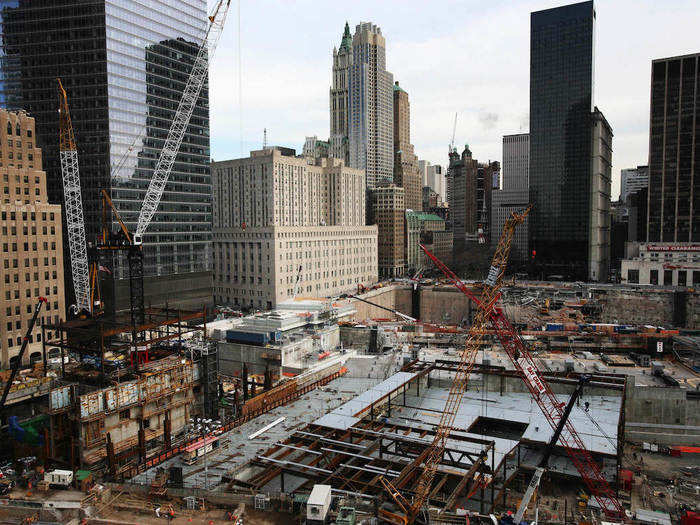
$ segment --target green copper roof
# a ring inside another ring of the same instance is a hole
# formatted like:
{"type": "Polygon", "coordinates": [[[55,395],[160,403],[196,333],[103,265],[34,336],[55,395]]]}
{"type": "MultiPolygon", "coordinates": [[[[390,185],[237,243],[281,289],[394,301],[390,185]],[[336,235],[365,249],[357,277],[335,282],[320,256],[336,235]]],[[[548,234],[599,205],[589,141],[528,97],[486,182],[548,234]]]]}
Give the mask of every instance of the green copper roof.
{"type": "Polygon", "coordinates": [[[406,214],[414,217],[421,221],[443,221],[442,218],[434,214],[422,212],[411,211],[406,214]]]}
{"type": "Polygon", "coordinates": [[[344,32],[341,42],[340,49],[341,50],[345,49],[348,50],[351,48],[352,42],[352,38],[351,36],[348,22],[346,21],[344,32]]]}
{"type": "Polygon", "coordinates": [[[403,90],[399,85],[399,83],[400,82],[396,81],[393,87],[393,90],[396,91],[401,91],[405,92],[405,90],[403,90]]]}

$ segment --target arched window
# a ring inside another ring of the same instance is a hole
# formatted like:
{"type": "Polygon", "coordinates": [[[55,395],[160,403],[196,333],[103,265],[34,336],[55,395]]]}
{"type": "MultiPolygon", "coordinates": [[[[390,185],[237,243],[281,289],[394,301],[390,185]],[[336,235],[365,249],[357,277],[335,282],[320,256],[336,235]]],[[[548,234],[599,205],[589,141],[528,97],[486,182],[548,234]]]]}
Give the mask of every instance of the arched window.
{"type": "Polygon", "coordinates": [[[17,123],[16,126],[16,133],[14,133],[18,136],[21,136],[21,132],[19,123],[17,123]]]}
{"type": "Polygon", "coordinates": [[[7,125],[7,134],[10,135],[12,134],[12,127],[10,122],[8,122],[7,125]]]}

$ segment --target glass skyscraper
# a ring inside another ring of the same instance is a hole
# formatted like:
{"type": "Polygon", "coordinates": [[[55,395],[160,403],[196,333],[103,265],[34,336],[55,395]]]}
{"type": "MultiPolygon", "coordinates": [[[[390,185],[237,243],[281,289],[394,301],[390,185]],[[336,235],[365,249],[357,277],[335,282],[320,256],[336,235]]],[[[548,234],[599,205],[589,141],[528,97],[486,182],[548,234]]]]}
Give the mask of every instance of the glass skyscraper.
{"type": "Polygon", "coordinates": [[[647,231],[640,236],[651,242],[700,242],[700,219],[697,214],[700,207],[700,117],[700,53],[689,55],[657,59],[652,62],[648,190],[647,231]]]}
{"type": "MultiPolygon", "coordinates": [[[[24,109],[37,119],[37,145],[43,149],[50,202],[62,203],[62,185],[58,150],[57,77],[61,78],[68,95],[78,147],[87,236],[93,240],[101,225],[100,191],[106,188],[130,231],[134,231],[145,192],[172,121],[193,62],[207,27],[206,0],[83,0],[0,0],[2,23],[2,46],[0,52],[0,98],[9,109],[24,109]]],[[[144,261],[146,280],[146,303],[197,304],[211,300],[211,198],[208,87],[205,83],[159,207],[144,238],[144,261]]],[[[125,261],[114,261],[114,286],[117,308],[128,307],[128,271],[125,261]]]]}
{"type": "Polygon", "coordinates": [[[549,273],[562,274],[567,278],[587,279],[590,243],[592,158],[595,11],[593,2],[589,1],[531,13],[529,196],[534,208],[529,218],[529,243],[535,262],[549,273]]]}

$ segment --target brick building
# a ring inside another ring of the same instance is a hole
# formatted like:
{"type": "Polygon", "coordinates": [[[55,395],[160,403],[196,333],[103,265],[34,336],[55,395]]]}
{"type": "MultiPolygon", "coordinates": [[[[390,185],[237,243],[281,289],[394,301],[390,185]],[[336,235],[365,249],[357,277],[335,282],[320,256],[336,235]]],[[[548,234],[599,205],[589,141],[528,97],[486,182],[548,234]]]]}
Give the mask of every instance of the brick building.
{"type": "Polygon", "coordinates": [[[406,267],[405,243],[404,234],[405,193],[403,188],[393,185],[379,186],[371,192],[371,214],[372,222],[376,224],[378,229],[378,269],[380,277],[398,277],[404,274],[406,267]]]}
{"type": "Polygon", "coordinates": [[[405,195],[405,208],[417,211],[422,211],[422,176],[418,164],[418,158],[414,152],[414,147],[410,142],[410,106],[407,92],[399,87],[398,80],[394,86],[393,98],[394,132],[394,183],[404,189],[405,195]]]}
{"type": "Polygon", "coordinates": [[[488,244],[490,237],[491,213],[491,202],[493,182],[493,174],[500,170],[499,162],[480,163],[472,157],[472,153],[466,144],[461,156],[455,150],[450,153],[450,163],[448,179],[450,200],[449,204],[452,227],[454,234],[454,249],[458,251],[463,250],[466,243],[488,244]]]}
{"type": "Polygon", "coordinates": [[[42,338],[41,321],[65,319],[63,254],[61,206],[48,204],[46,175],[42,168],[42,151],[35,146],[35,120],[22,111],[16,113],[0,109],[0,190],[2,199],[0,203],[0,220],[2,250],[0,260],[0,311],[3,315],[0,325],[0,365],[6,369],[17,356],[39,297],[44,297],[48,300],[34,329],[29,336],[29,344],[22,362],[35,362],[42,359],[42,338]]]}

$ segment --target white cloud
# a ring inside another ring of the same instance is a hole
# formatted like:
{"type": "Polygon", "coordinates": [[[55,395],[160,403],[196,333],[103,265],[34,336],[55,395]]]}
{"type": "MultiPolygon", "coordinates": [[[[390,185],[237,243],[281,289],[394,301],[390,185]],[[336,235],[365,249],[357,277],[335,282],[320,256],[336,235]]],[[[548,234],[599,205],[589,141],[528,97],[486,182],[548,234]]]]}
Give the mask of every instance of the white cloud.
{"type": "MultiPolygon", "coordinates": [[[[211,94],[212,157],[219,160],[236,157],[262,145],[263,128],[268,128],[268,142],[300,148],[306,135],[328,136],[332,49],[339,44],[346,19],[353,30],[357,22],[370,20],[380,26],[387,41],[387,66],[410,96],[412,122],[411,137],[419,157],[445,165],[455,111],[458,115],[456,144],[469,143],[475,157],[481,160],[501,160],[502,135],[527,130],[529,106],[529,12],[567,3],[553,0],[491,1],[357,1],[351,3],[261,0],[241,3],[242,80],[242,113],[239,108],[238,36],[235,0],[210,74],[211,94]]],[[[695,0],[607,0],[597,2],[596,88],[595,101],[614,130],[613,195],[619,193],[619,169],[647,163],[650,63],[653,58],[698,52],[697,28],[700,24],[700,7],[695,0]]]]}

